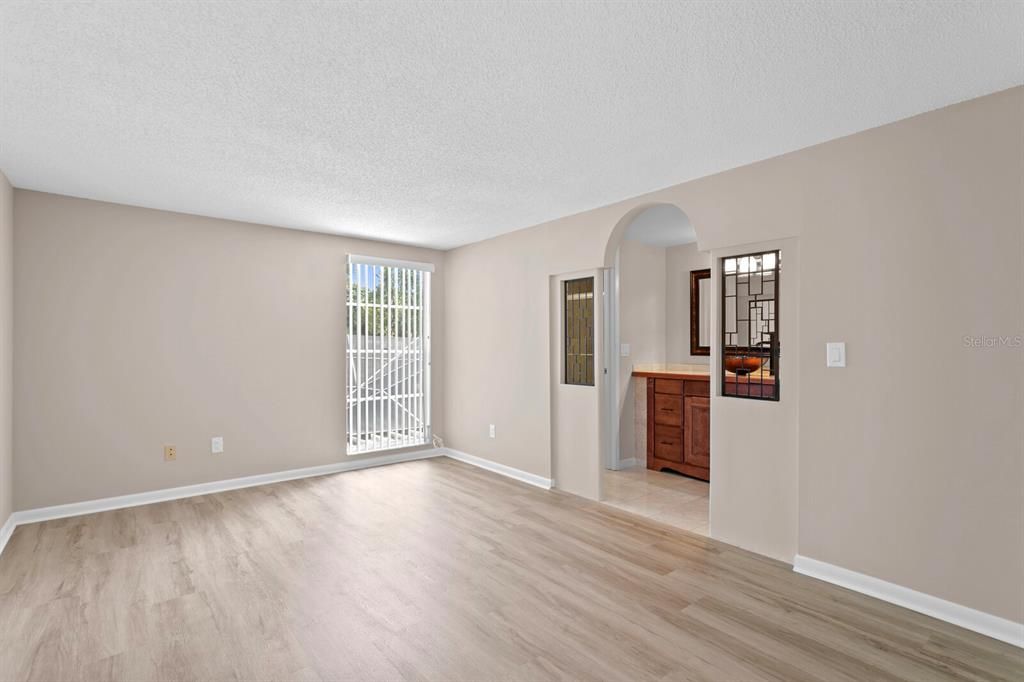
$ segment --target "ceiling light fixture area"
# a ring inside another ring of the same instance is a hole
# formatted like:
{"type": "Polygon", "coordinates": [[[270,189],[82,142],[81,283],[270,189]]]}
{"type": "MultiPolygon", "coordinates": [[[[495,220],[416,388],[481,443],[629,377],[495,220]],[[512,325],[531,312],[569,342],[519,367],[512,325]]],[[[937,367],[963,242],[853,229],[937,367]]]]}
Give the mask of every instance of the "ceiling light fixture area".
{"type": "Polygon", "coordinates": [[[1021,81],[1022,15],[1021,4],[905,2],[797,3],[768,0],[746,3],[337,3],[7,2],[0,4],[0,166],[18,187],[142,206],[442,248],[454,247],[638,195],[1017,85],[1021,81]]]}

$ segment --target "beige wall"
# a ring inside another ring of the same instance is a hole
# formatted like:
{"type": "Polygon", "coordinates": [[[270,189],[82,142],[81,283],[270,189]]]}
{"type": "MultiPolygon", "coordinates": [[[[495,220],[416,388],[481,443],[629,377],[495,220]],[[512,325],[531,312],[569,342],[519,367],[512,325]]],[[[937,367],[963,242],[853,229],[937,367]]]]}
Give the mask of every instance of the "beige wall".
{"type": "MultiPolygon", "coordinates": [[[[15,509],[23,509],[324,464],[345,460],[345,262],[348,252],[436,263],[434,292],[444,291],[443,254],[439,252],[15,190],[15,509]],[[210,437],[225,437],[225,453],[210,455],[210,437]],[[163,462],[162,446],[177,445],[177,462],[163,462]]],[[[434,422],[444,423],[444,297],[435,293],[433,309],[434,422]]]]}
{"type": "Polygon", "coordinates": [[[690,354],[690,273],[693,270],[710,268],[711,258],[709,253],[700,251],[695,243],[666,248],[666,349],[665,362],[673,363],[709,364],[709,356],[696,356],[690,354]]]}
{"type": "Polygon", "coordinates": [[[13,240],[14,233],[13,204],[13,190],[5,175],[0,171],[0,527],[7,521],[13,509],[13,450],[12,427],[13,395],[12,387],[13,375],[13,240]]]}
{"type": "Polygon", "coordinates": [[[445,300],[448,331],[445,356],[454,359],[445,375],[445,419],[442,434],[450,447],[546,478],[552,478],[551,380],[552,375],[550,277],[600,266],[591,236],[579,242],[588,222],[571,217],[552,225],[524,230],[449,251],[445,261],[445,300]],[[488,437],[488,424],[496,424],[496,438],[488,437]]]}
{"type": "Polygon", "coordinates": [[[806,186],[801,218],[804,285],[801,290],[802,394],[800,417],[800,553],[1018,621],[1024,621],[1024,354],[1022,347],[966,348],[964,336],[1024,336],[1024,210],[1021,173],[1024,156],[1024,88],[1016,90],[961,104],[811,150],[799,181],[806,186]],[[847,369],[826,369],[823,346],[834,339],[847,341],[847,369]]]}
{"type": "MultiPolygon", "coordinates": [[[[712,377],[710,507],[709,529],[714,538],[790,563],[798,549],[798,496],[800,377],[800,306],[799,301],[801,266],[799,239],[788,239],[716,250],[709,256],[712,263],[712,299],[720,302],[721,258],[776,248],[781,252],[781,270],[779,281],[779,311],[779,335],[781,358],[778,364],[779,398],[777,402],[748,400],[721,396],[719,338],[712,338],[711,371],[712,377]]],[[[721,307],[712,306],[712,329],[720,329],[721,307]]]]}
{"type": "MultiPolygon", "coordinates": [[[[1021,347],[968,348],[963,336],[1024,336],[1022,185],[1024,88],[1015,88],[845,138],[448,252],[447,289],[450,357],[460,358],[449,372],[446,435],[460,449],[544,476],[550,467],[548,276],[612,263],[625,223],[643,207],[658,202],[674,202],[690,216],[705,251],[799,236],[801,262],[799,356],[786,355],[787,367],[799,367],[798,464],[798,553],[1004,617],[1024,622],[1024,431],[1024,360],[1021,347]],[[824,368],[824,342],[846,340],[849,366],[841,370],[824,368]],[[510,437],[500,443],[486,439],[487,421],[511,425],[510,437]],[[488,352],[470,347],[475,333],[495,343],[488,352]],[[920,329],[929,329],[929,343],[921,343],[920,329]]],[[[734,511],[744,535],[755,532],[764,511],[760,502],[712,495],[712,518],[721,504],[734,511]]],[[[712,439],[712,468],[727,466],[737,449],[712,439]]],[[[791,441],[765,443],[764,460],[790,457],[791,441]]],[[[599,429],[597,424],[579,423],[578,429],[599,429]]]]}
{"type": "MultiPolygon", "coordinates": [[[[799,234],[802,267],[800,292],[799,553],[1009,619],[1024,620],[1024,425],[1024,350],[1018,345],[982,349],[965,346],[964,336],[1024,336],[1022,161],[1024,157],[1024,89],[1019,87],[683,185],[668,192],[693,218],[704,249],[799,234]],[[823,348],[827,341],[847,342],[847,368],[826,369],[823,348]]],[[[723,450],[713,439],[713,463],[723,450]]]]}
{"type": "Polygon", "coordinates": [[[639,242],[627,240],[620,247],[618,265],[619,289],[619,313],[620,343],[630,343],[630,357],[619,359],[619,375],[618,390],[620,458],[646,457],[646,452],[635,453],[635,389],[630,375],[634,364],[664,363],[666,355],[666,248],[649,246],[639,242]]]}

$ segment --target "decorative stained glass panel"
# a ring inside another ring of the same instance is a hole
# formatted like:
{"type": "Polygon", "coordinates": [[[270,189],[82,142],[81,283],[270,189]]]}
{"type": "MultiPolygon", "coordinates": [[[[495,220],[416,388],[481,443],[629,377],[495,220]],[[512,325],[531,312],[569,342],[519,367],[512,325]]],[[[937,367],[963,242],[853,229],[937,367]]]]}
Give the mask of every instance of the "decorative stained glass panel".
{"type": "Polygon", "coordinates": [[[723,395],[764,400],[780,400],[779,363],[780,353],[778,319],[779,286],[781,267],[781,255],[778,250],[722,259],[722,351],[721,376],[723,395]]]}
{"type": "Polygon", "coordinates": [[[594,386],[594,277],[566,280],[563,285],[564,353],[564,384],[594,386]]]}

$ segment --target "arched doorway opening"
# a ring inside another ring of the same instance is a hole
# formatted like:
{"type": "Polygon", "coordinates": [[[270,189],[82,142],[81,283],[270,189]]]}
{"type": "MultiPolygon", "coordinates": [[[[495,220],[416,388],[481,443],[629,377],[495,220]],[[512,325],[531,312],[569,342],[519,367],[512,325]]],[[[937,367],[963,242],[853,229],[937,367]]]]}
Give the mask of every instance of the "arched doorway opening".
{"type": "MultiPolygon", "coordinates": [[[[695,230],[684,210],[672,204],[658,203],[636,207],[623,217],[610,235],[606,250],[607,282],[605,344],[608,375],[603,403],[604,448],[601,464],[601,502],[693,532],[708,535],[710,452],[710,387],[709,354],[693,354],[690,303],[692,274],[710,269],[710,254],[698,250],[695,230]],[[706,456],[702,459],[690,437],[701,438],[706,456]],[[684,451],[690,455],[689,466],[684,451]]],[[[697,333],[701,341],[710,342],[710,293],[703,307],[708,313],[697,333]]]]}

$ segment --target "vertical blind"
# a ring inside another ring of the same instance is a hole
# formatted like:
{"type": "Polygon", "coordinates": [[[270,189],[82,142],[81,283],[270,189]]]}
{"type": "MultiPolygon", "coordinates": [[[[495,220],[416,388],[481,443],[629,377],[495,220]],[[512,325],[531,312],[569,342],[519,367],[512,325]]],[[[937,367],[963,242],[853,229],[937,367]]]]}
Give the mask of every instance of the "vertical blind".
{"type": "Polygon", "coordinates": [[[430,441],[430,279],[432,265],[357,256],[350,256],[348,266],[347,330],[347,451],[349,455],[424,444],[430,441]]]}

